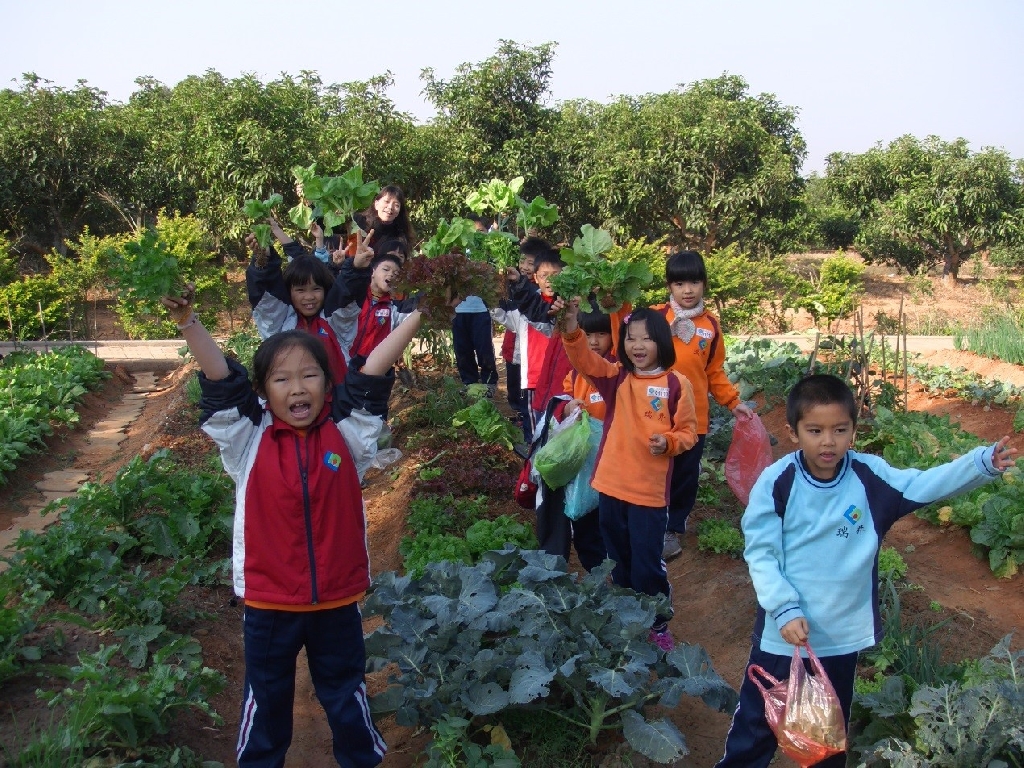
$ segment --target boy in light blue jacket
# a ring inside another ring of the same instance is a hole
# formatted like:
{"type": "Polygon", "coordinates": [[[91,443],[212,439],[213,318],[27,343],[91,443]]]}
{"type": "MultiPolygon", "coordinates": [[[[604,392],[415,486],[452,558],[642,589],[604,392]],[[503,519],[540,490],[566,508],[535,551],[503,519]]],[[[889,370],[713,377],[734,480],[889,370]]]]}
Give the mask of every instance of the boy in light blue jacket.
{"type": "MultiPolygon", "coordinates": [[[[819,657],[837,693],[848,724],[858,652],[883,640],[877,597],[877,557],[882,537],[898,519],[932,502],[972,490],[990,481],[1012,465],[1016,451],[1008,446],[1007,436],[993,446],[982,446],[949,463],[927,470],[893,468],[880,457],[852,451],[858,412],[853,395],[845,381],[830,375],[813,375],[801,380],[787,396],[787,420],[792,441],[800,448],[767,468],[756,482],[741,523],[746,543],[744,553],[759,603],[748,667],[756,663],[777,679],[787,679],[794,646],[810,645],[819,657]]],[[[769,765],[778,745],[765,719],[763,696],[745,674],[723,756],[715,768],[757,768],[769,765]]],[[[845,752],[815,764],[829,768],[846,766],[845,752]]]]}

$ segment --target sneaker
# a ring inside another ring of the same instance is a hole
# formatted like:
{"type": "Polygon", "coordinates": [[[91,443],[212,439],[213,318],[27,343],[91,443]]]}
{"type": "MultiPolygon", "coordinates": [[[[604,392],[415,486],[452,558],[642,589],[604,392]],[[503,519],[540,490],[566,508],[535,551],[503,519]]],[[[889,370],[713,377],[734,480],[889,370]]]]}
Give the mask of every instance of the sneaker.
{"type": "Polygon", "coordinates": [[[665,533],[663,548],[663,560],[668,560],[678,556],[682,551],[682,547],[677,532],[669,531],[665,533]]]}
{"type": "Polygon", "coordinates": [[[652,629],[649,634],[648,641],[666,652],[673,650],[675,645],[671,632],[667,628],[661,631],[656,631],[652,629]]]}

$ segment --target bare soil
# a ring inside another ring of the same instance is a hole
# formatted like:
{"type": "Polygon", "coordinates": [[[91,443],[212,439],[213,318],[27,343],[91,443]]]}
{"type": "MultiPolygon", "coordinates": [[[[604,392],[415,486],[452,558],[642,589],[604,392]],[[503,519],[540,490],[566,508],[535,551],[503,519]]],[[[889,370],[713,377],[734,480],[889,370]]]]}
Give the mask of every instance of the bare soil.
{"type": "MultiPolygon", "coordinates": [[[[989,571],[987,563],[972,554],[970,540],[961,528],[938,528],[911,516],[896,526],[885,543],[897,547],[909,564],[909,580],[923,589],[904,600],[904,616],[930,625],[949,617],[939,636],[948,661],[983,655],[1005,634],[1021,627],[1024,617],[1024,591],[1019,578],[999,582],[989,571]],[[932,610],[932,600],[941,605],[941,612],[932,610]]],[[[20,511],[35,479],[50,469],[77,467],[106,480],[135,455],[147,455],[161,447],[172,447],[181,460],[199,466],[207,462],[214,446],[197,431],[196,413],[185,401],[182,385],[188,371],[180,368],[160,381],[169,388],[151,397],[115,458],[101,466],[78,467],[74,456],[88,426],[100,420],[130,384],[116,375],[104,389],[87,397],[80,427],[51,437],[47,452],[34,459],[5,489],[0,497],[0,523],[20,511]]],[[[737,688],[745,666],[756,606],[746,566],[740,559],[698,552],[694,534],[686,534],[683,554],[668,564],[676,614],[670,628],[678,639],[706,646],[718,671],[737,688]]],[[[191,713],[183,716],[167,739],[190,746],[206,758],[233,765],[243,673],[240,610],[228,586],[181,595],[211,616],[188,628],[202,644],[206,664],[226,674],[228,686],[212,703],[225,720],[219,727],[191,713]]],[[[393,470],[370,473],[365,491],[373,574],[401,568],[398,544],[404,534],[410,487],[417,468],[408,456],[393,470]]],[[[300,658],[294,720],[295,731],[286,766],[331,765],[331,735],[300,658]]],[[[692,754],[679,765],[710,766],[719,758],[729,724],[729,715],[711,712],[698,701],[686,701],[668,714],[686,736],[692,754]]],[[[966,429],[989,441],[1012,433],[1012,411],[983,407],[950,398],[932,396],[917,388],[911,392],[910,409],[949,414],[966,429]]],[[[45,724],[51,714],[33,695],[40,680],[22,679],[6,684],[0,709],[0,743],[11,744],[35,723],[45,724]]],[[[384,720],[380,725],[389,746],[384,768],[408,768],[420,762],[428,736],[384,720]]],[[[975,285],[927,301],[926,311],[964,316],[974,304],[966,290],[982,291],[975,285]]],[[[887,311],[899,302],[895,280],[882,275],[869,278],[872,311],[887,311]]],[[[790,450],[781,407],[763,414],[767,427],[778,438],[777,457],[790,450]]],[[[966,353],[942,353],[943,363],[981,370],[996,364],[966,353]]],[[[739,511],[731,498],[711,507],[698,505],[693,520],[739,511]]],[[[421,394],[396,386],[395,414],[415,405],[421,394]]],[[[1012,365],[998,374],[1008,380],[1024,377],[1024,369],[1012,365]]],[[[509,499],[501,502],[501,512],[522,514],[509,499]]],[[[76,630],[71,648],[92,641],[76,630]]],[[[1013,445],[1024,454],[1024,435],[1013,435],[1013,445]]],[[[368,680],[372,690],[385,682],[379,676],[368,680]]],[[[511,470],[505,487],[511,488],[515,469],[511,470]]],[[[495,401],[505,402],[503,387],[495,401]]],[[[775,765],[793,765],[781,757],[775,765]]]]}

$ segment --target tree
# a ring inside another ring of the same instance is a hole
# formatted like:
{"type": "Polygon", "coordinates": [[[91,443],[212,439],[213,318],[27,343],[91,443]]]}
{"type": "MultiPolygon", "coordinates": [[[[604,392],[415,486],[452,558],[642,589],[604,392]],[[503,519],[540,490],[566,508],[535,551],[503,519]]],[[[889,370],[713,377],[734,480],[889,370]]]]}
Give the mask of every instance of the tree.
{"type": "Polygon", "coordinates": [[[528,181],[522,194],[529,199],[538,194],[557,200],[558,181],[551,172],[553,147],[548,137],[558,113],[544,103],[548,95],[555,42],[531,47],[501,39],[496,54],[477,64],[462,63],[448,81],[438,79],[433,69],[423,69],[424,94],[438,113],[431,125],[422,128],[420,138],[436,162],[430,197],[421,201],[430,219],[464,213],[464,197],[481,182],[494,178],[506,179],[524,175],[528,181]]]}
{"type": "Polygon", "coordinates": [[[988,148],[974,154],[963,138],[948,143],[933,135],[923,141],[908,135],[862,154],[834,153],[827,158],[826,184],[835,196],[858,213],[862,225],[854,245],[867,262],[879,261],[903,268],[912,273],[941,263],[946,280],[955,283],[961,262],[980,251],[999,246],[1011,246],[1021,242],[1024,198],[1021,161],[1014,162],[1004,150],[988,148]]]}
{"type": "Polygon", "coordinates": [[[765,235],[795,217],[801,182],[798,172],[806,152],[804,142],[795,126],[796,110],[782,105],[771,95],[748,96],[746,82],[739,76],[724,75],[666,93],[635,97],[623,96],[605,107],[580,102],[570,106],[578,120],[591,123],[588,137],[583,138],[577,173],[606,222],[629,236],[656,236],[667,232],[674,243],[706,252],[735,243],[749,250],[770,245],[765,235]]]}
{"type": "Polygon", "coordinates": [[[21,90],[0,90],[0,228],[10,233],[20,251],[41,255],[54,248],[63,254],[66,238],[75,235],[87,225],[102,232],[107,226],[110,212],[102,195],[118,185],[124,170],[126,151],[121,130],[107,108],[106,94],[81,82],[73,89],[60,88],[32,73],[23,76],[21,90]]]}

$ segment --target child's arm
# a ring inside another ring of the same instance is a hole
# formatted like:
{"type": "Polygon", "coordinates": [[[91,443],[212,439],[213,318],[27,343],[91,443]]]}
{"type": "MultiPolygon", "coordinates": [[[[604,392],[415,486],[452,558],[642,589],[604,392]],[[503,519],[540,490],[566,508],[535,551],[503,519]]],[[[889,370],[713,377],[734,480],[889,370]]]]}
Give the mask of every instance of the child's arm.
{"type": "MultiPolygon", "coordinates": [[[[558,299],[552,304],[555,313],[564,308],[565,312],[560,324],[562,340],[567,355],[574,368],[581,374],[590,378],[594,385],[600,389],[599,379],[618,378],[620,367],[589,348],[585,335],[578,326],[579,297],[569,301],[558,299]]],[[[600,393],[605,396],[603,388],[600,393]]]]}
{"type": "Polygon", "coordinates": [[[738,390],[728,377],[724,370],[725,354],[725,347],[720,327],[716,321],[712,319],[714,330],[720,335],[712,344],[712,354],[705,367],[709,391],[716,402],[730,410],[735,417],[751,418],[755,413],[740,399],[738,390]]]}
{"type": "MultiPolygon", "coordinates": [[[[686,378],[679,375],[681,391],[679,399],[672,417],[672,427],[668,432],[651,436],[651,448],[654,455],[665,453],[671,456],[677,456],[693,447],[697,441],[697,423],[692,386],[686,378]],[[656,452],[655,444],[661,449],[656,452]],[[654,438],[660,438],[656,443],[654,438]]],[[[670,370],[669,375],[674,375],[670,370]]]]}
{"type": "MultiPolygon", "coordinates": [[[[857,458],[868,466],[883,483],[899,493],[898,503],[882,505],[872,511],[876,529],[881,536],[898,519],[933,502],[968,492],[993,480],[1013,464],[1017,451],[1008,445],[1009,438],[1005,437],[996,444],[978,447],[951,462],[925,470],[893,468],[880,457],[858,454],[857,458]]],[[[868,488],[870,498],[872,489],[868,488]]]]}
{"type": "Polygon", "coordinates": [[[776,508],[776,501],[773,497],[774,484],[778,474],[777,465],[765,470],[753,487],[747,507],[741,519],[741,526],[745,541],[744,554],[759,604],[780,628],[788,628],[795,631],[786,641],[792,642],[800,637],[801,632],[806,643],[806,620],[800,604],[800,595],[786,577],[783,566],[786,556],[783,534],[783,518],[776,508]],[[789,625],[797,620],[802,620],[803,624],[789,625]]]}
{"type": "MultiPolygon", "coordinates": [[[[230,372],[225,357],[216,342],[195,315],[189,295],[163,297],[161,301],[177,325],[192,354],[207,379],[217,381],[227,378],[230,372]]],[[[189,286],[189,292],[194,291],[194,286],[189,286]]]]}
{"type": "Polygon", "coordinates": [[[371,352],[361,370],[364,374],[372,376],[384,376],[403,354],[405,349],[412,340],[420,326],[422,315],[418,309],[410,313],[403,322],[384,338],[371,352]]]}

